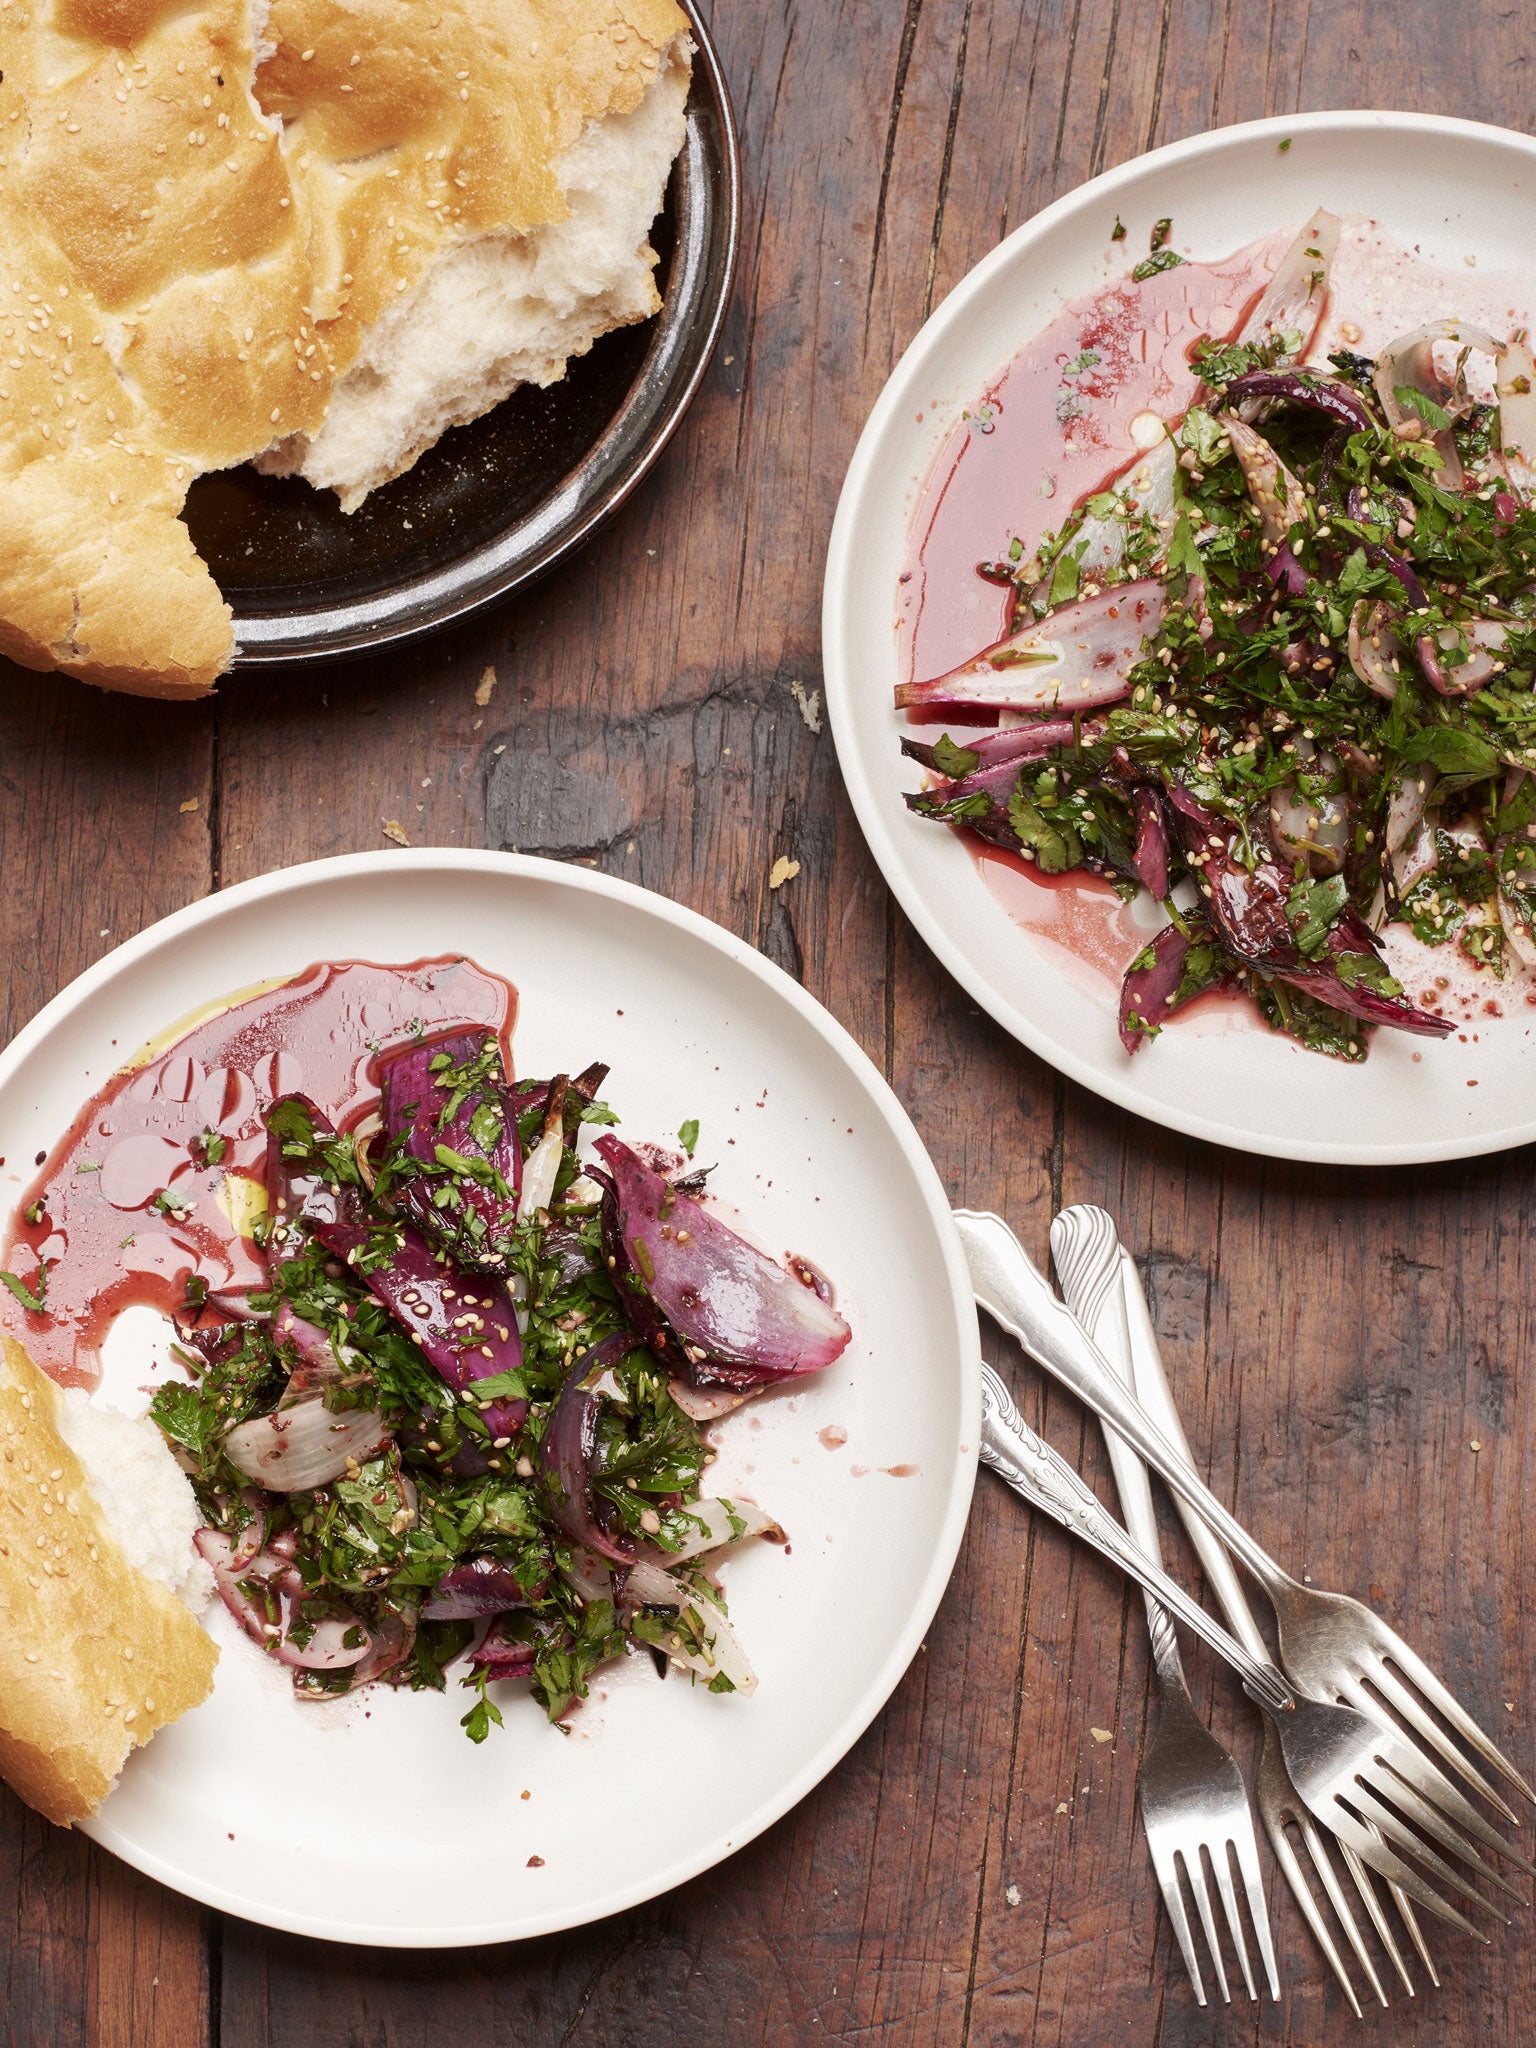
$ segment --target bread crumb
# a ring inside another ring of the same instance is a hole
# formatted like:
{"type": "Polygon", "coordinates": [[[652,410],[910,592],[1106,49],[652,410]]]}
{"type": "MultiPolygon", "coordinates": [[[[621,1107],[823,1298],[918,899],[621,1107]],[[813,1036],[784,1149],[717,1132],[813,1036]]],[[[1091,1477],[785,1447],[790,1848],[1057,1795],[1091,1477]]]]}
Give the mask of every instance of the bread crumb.
{"type": "Polygon", "coordinates": [[[188,814],[197,812],[199,808],[199,799],[194,796],[183,801],[179,806],[180,814],[188,814]]]}
{"type": "Polygon", "coordinates": [[[1005,1891],[1005,1900],[1008,1906],[1015,1907],[1021,1903],[1021,1894],[1019,1888],[1016,1884],[1010,1884],[1005,1891]]]}
{"type": "Polygon", "coordinates": [[[383,836],[401,846],[407,846],[411,843],[404,829],[396,819],[385,819],[382,825],[383,836]]]}
{"type": "Polygon", "coordinates": [[[1065,1814],[1069,1813],[1069,1806],[1064,1802],[1058,1804],[1055,1810],[1057,1815],[1065,1814]]]}
{"type": "Polygon", "coordinates": [[[800,863],[785,855],[780,855],[775,861],[770,872],[769,883],[770,890],[777,890],[800,873],[800,863]]]}
{"type": "Polygon", "coordinates": [[[489,703],[497,682],[495,667],[488,665],[483,671],[474,693],[475,705],[484,709],[489,703]]]}
{"type": "Polygon", "coordinates": [[[1469,1447],[1474,1454],[1480,1452],[1483,1446],[1481,1440],[1473,1439],[1470,1443],[1469,1447]]]}
{"type": "Polygon", "coordinates": [[[816,736],[823,731],[823,721],[821,709],[821,693],[819,689],[808,692],[798,679],[791,679],[789,687],[807,727],[816,736]]]}
{"type": "Polygon", "coordinates": [[[1089,1729],[1091,1735],[1095,1741],[1101,1744],[1110,1743],[1114,1738],[1111,1730],[1094,1726],[1089,1729]]]}

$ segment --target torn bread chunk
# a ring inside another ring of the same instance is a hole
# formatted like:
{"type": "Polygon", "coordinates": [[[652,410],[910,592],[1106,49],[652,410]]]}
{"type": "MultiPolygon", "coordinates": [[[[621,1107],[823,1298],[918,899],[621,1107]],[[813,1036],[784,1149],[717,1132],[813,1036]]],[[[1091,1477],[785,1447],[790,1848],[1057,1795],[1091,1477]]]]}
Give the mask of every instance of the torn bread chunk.
{"type": "Polygon", "coordinates": [[[233,618],[179,515],[195,477],[282,450],[278,464],[333,485],[348,505],[411,464],[447,424],[476,417],[522,380],[550,381],[599,334],[657,309],[648,234],[680,141],[691,48],[677,0],[441,0],[431,10],[367,0],[9,0],[2,75],[11,118],[0,134],[0,656],[118,690],[176,698],[206,694],[234,657],[233,618]]]}
{"type": "Polygon", "coordinates": [[[212,1593],[211,1575],[192,1547],[200,1517],[190,1485],[152,1423],[94,1407],[81,1390],[61,1391],[11,1339],[0,1339],[0,1776],[48,1819],[66,1825],[94,1813],[111,1790],[130,1752],[208,1696],[219,1651],[196,1620],[212,1593]]]}
{"type": "Polygon", "coordinates": [[[335,385],[321,425],[288,437],[256,466],[277,473],[299,473],[316,487],[335,489],[343,510],[354,511],[370,491],[407,470],[450,427],[477,419],[525,383],[550,386],[601,336],[659,310],[649,232],[662,204],[671,167],[684,140],[692,45],[678,34],[656,54],[637,105],[587,121],[577,139],[553,159],[553,189],[535,203],[548,220],[448,241],[407,289],[386,297],[378,313],[357,335],[357,352],[335,385]]]}

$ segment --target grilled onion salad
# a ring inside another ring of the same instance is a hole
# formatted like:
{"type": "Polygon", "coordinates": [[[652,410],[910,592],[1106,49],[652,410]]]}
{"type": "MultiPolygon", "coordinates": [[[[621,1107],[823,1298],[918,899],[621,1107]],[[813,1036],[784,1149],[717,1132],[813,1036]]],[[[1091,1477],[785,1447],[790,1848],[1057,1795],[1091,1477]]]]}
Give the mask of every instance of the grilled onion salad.
{"type": "Polygon", "coordinates": [[[756,1683],[708,1566],[731,1543],[782,1533],[759,1507],[702,1492],[711,1453],[695,1419],[833,1361],[850,1339],[826,1282],[804,1261],[780,1267],[730,1230],[700,1201],[701,1171],[668,1177],[606,1130],[595,1142],[601,1165],[577,1159],[578,1134],[618,1121],[597,1095],[607,1069],[511,1086],[495,1036],[474,1029],[385,1054],[378,1112],[341,1134],[313,1101],[291,1094],[267,1111],[267,1291],[211,1306],[199,1282],[181,1320],[192,1381],[161,1386],[151,1412],[192,1478],[208,1525],[197,1536],[227,1607],[306,1699],[332,1697],[372,1681],[439,1690],[456,1659],[476,1694],[463,1724],[476,1742],[501,1718],[486,1683],[521,1676],[557,1723],[583,1697],[595,1669],[639,1645],[724,1694],[756,1683]]]}
{"type": "Polygon", "coordinates": [[[1451,1021],[1412,1003],[1384,960],[1380,931],[1395,922],[1495,973],[1536,959],[1536,367],[1523,333],[1504,340],[1450,317],[1400,337],[1373,360],[1345,352],[1304,368],[1323,313],[1340,222],[1320,212],[1304,226],[1234,341],[1197,343],[1195,399],[1158,446],[1077,508],[1031,559],[986,566],[1015,592],[1008,636],[944,676],[899,687],[896,702],[920,722],[998,723],[965,743],[902,741],[933,781],[905,800],[919,815],[963,826],[1053,875],[1077,869],[1108,877],[1128,897],[1145,887],[1165,904],[1170,921],[1127,967],[1119,1030],[1130,1054],[1202,990],[1244,990],[1269,1026],[1346,1061],[1363,1060],[1374,1025],[1444,1036],[1451,1021]]]}

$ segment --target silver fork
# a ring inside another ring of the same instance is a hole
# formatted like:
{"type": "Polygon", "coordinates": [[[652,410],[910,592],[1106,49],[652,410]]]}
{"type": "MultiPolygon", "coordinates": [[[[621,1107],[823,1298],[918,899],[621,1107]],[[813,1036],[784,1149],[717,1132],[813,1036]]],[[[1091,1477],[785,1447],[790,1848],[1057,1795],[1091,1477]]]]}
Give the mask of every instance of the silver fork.
{"type": "Polygon", "coordinates": [[[1329,1665],[1309,1627],[1311,1607],[1323,1609],[1323,1627],[1339,1642],[1342,1622],[1358,1610],[1455,1726],[1471,1728],[1479,1748],[1534,1800],[1522,1779],[1402,1640],[1358,1603],[1301,1588],[1249,1535],[1152,1424],[999,1217],[979,1212],[955,1211],[976,1298],[1041,1364],[1122,1435],[1200,1516],[1282,1607],[1302,1667],[1312,1673],[1311,1689],[1298,1679],[1292,1707],[1277,1714],[1276,1727],[1291,1782],[1313,1813],[1368,1864],[1428,1909],[1485,1941],[1463,1912],[1430,1886],[1424,1870],[1470,1902],[1504,1919],[1441,1850],[1522,1903],[1522,1895],[1473,1845],[1481,1843],[1528,1873],[1532,1867],[1484,1819],[1438,1767],[1379,1711],[1362,1711],[1319,1684],[1316,1671],[1329,1665]]]}
{"type": "MultiPolygon", "coordinates": [[[[1089,1326],[1109,1361],[1121,1369],[1147,1414],[1192,1466],[1193,1461],[1165,1373],[1139,1275],[1105,1211],[1079,1204],[1062,1212],[1051,1226],[1052,1249],[1068,1302],[1087,1325],[1069,1282],[1069,1272],[1083,1288],[1094,1284],[1121,1299],[1125,1321],[1089,1326]]],[[[1357,2017],[1362,2013],[1349,1974],[1307,1880],[1287,1830],[1294,1825],[1349,1944],[1381,2006],[1388,2005],[1386,1993],[1315,1822],[1289,1780],[1273,1722],[1266,1716],[1256,1798],[1271,1846],[1301,1910],[1357,2017]]],[[[1176,1502],[1193,1545],[1235,1635],[1256,1655],[1267,1649],[1228,1553],[1183,1501],[1176,1502]]],[[[1409,1996],[1415,1995],[1412,1980],[1366,1869],[1347,1844],[1338,1847],[1361,1901],[1409,1996]]],[[[1388,1886],[1403,1923],[1433,1983],[1440,1982],[1410,1901],[1397,1885],[1388,1886]]]]}
{"type": "MultiPolygon", "coordinates": [[[[1145,1598],[1158,1701],[1156,1730],[1146,1750],[1138,1777],[1142,1816],[1156,1876],[1200,2005],[1207,2003],[1183,1899],[1179,1867],[1182,1863],[1205,1934],[1223,2002],[1231,1999],[1204,1874],[1203,1854],[1207,1855],[1250,1999],[1257,1997],[1232,1879],[1229,1852],[1235,1855],[1272,1998],[1280,1993],[1252,1814],[1237,1762],[1196,1715],[1181,1662],[1174,1625],[1165,1607],[1148,1591],[1145,1598]]],[[[1069,1223],[1065,1230],[1051,1229],[1052,1247],[1065,1300],[1104,1354],[1130,1378],[1130,1334],[1117,1261],[1093,1258],[1088,1238],[1069,1223]]],[[[1118,1434],[1106,1426],[1104,1433],[1128,1534],[1161,1567],[1161,1549],[1147,1468],[1118,1434]]],[[[1257,1656],[1268,1656],[1262,1639],[1244,1644],[1257,1656]]]]}

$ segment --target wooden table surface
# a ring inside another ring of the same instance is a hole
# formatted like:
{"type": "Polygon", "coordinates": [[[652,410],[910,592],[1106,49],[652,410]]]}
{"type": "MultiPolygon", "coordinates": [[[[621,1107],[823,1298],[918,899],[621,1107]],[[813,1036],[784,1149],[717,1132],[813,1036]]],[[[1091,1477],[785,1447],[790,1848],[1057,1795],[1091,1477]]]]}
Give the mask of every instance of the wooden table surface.
{"type": "MultiPolygon", "coordinates": [[[[0,697],[5,1036],[111,945],[212,889],[298,860],[381,846],[385,818],[422,843],[516,848],[594,864],[686,902],[749,939],[806,984],[884,1065],[955,1197],[1004,1211],[1040,1256],[1056,1204],[1103,1201],[1144,1256],[1166,1354],[1217,1487],[1301,1569],[1370,1594],[1530,1766],[1536,1538],[1522,1533],[1522,1471],[1536,1416],[1519,1364],[1531,1348],[1528,1155],[1386,1175],[1277,1165],[1182,1140],[1105,1106],[1014,1045],[937,969],[892,903],[854,826],[829,735],[810,732],[790,691],[819,685],[818,617],[825,538],[854,438],[893,362],[931,308],[1010,227],[1106,165],[1205,127],[1293,109],[1387,105],[1528,124],[1529,32],[1513,0],[1295,0],[719,0],[714,23],[742,125],[747,203],[741,272],[719,355],[687,422],[647,485],[586,552],[529,595],[406,654],[275,680],[245,675],[197,707],[157,706],[11,670],[0,697]],[[770,893],[778,854],[800,861],[799,877],[770,893]]],[[[849,1759],[789,1817],[728,1863],[651,1905],[562,1938],[439,1955],[334,1948],[224,1919],[159,1888],[0,1793],[0,2039],[14,2048],[227,2048],[517,2043],[519,2048],[796,2048],[826,2039],[895,2047],[1345,2041],[1354,2023],[1265,1855],[1286,1994],[1279,2006],[1197,2009],[1156,1896],[1134,1800],[1149,1703],[1142,1615],[1117,1578],[983,1477],[955,1578],[923,1653],[849,1759]]],[[[1363,2038],[1455,2048],[1533,2038],[1531,1949],[1518,1926],[1486,1948],[1436,1935],[1445,1988],[1367,2015],[1363,2038]]],[[[1025,1409],[1104,1486],[1103,1452],[1080,1412],[1012,1360],[1025,1409]]],[[[1190,1662],[1217,1732],[1251,1760],[1255,1716],[1203,1655],[1190,1662]]]]}

